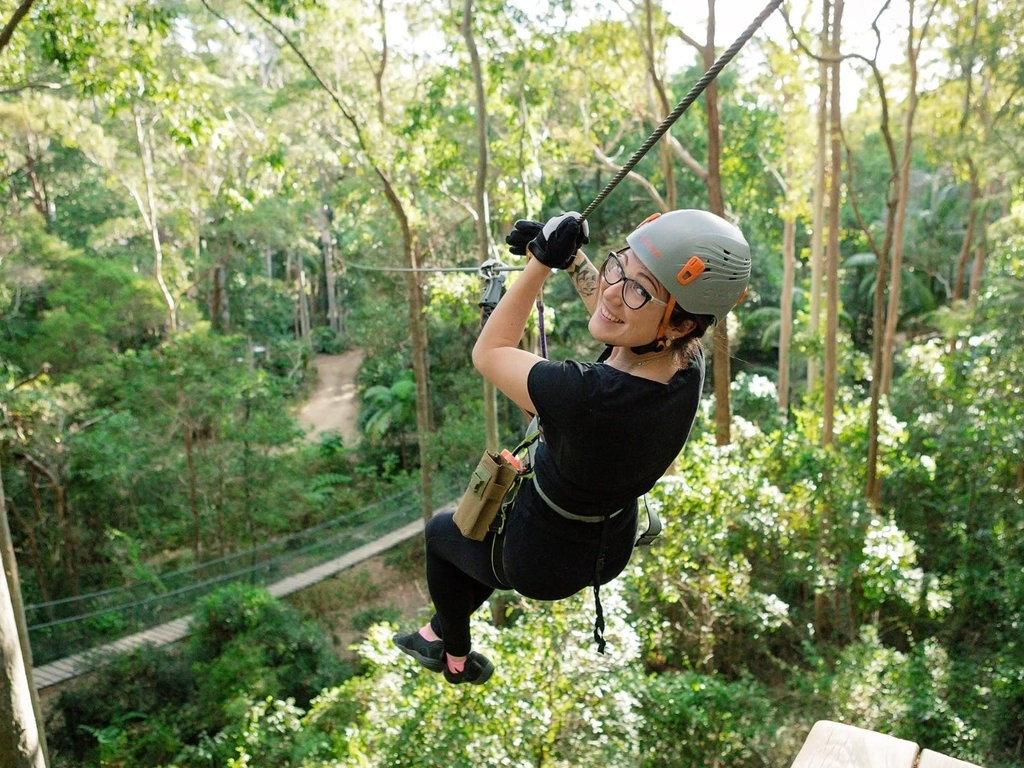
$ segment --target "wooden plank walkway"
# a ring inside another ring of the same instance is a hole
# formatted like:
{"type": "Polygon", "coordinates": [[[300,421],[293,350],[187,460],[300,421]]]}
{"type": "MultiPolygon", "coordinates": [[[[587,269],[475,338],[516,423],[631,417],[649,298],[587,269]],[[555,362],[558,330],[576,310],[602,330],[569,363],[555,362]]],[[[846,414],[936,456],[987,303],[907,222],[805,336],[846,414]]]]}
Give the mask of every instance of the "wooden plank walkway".
{"type": "Polygon", "coordinates": [[[916,743],[845,724],[828,721],[818,721],[813,727],[796,758],[791,768],[978,768],[978,766],[927,750],[921,751],[916,743]]]}
{"type": "MultiPolygon", "coordinates": [[[[148,644],[160,646],[181,640],[190,634],[192,616],[186,616],[123,638],[109,644],[64,658],[33,669],[34,681],[39,691],[104,666],[114,655],[127,652],[148,644]]],[[[419,519],[343,555],[306,571],[289,577],[268,586],[267,590],[276,598],[281,598],[311,586],[388,550],[423,532],[424,521],[419,519]]],[[[455,510],[453,503],[438,509],[435,513],[455,510]]]]}

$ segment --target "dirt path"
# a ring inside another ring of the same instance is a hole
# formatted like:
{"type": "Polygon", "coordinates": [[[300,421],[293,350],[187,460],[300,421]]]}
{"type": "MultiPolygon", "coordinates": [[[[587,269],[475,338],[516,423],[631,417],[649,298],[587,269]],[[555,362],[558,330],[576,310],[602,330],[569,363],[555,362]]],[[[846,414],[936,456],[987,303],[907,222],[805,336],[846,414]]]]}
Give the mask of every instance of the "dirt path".
{"type": "MultiPolygon", "coordinates": [[[[360,614],[400,621],[404,625],[414,624],[429,603],[421,560],[415,559],[403,569],[388,564],[388,554],[382,554],[287,599],[310,617],[314,617],[331,632],[336,649],[343,658],[355,658],[349,646],[366,635],[357,621],[360,614]]],[[[364,358],[363,350],[351,350],[339,355],[318,355],[314,361],[319,373],[319,386],[298,412],[298,421],[308,432],[307,439],[315,441],[320,433],[332,429],[341,431],[345,447],[352,448],[358,444],[360,437],[357,425],[358,405],[355,380],[364,358]]],[[[405,546],[415,553],[420,544],[411,543],[405,546]]]]}
{"type": "Polygon", "coordinates": [[[358,407],[355,379],[364,358],[362,349],[348,350],[340,355],[318,355],[314,362],[319,374],[318,388],[298,413],[298,421],[308,432],[307,439],[316,440],[320,433],[329,430],[337,430],[341,432],[345,447],[351,448],[359,443],[359,432],[357,427],[358,407]]]}

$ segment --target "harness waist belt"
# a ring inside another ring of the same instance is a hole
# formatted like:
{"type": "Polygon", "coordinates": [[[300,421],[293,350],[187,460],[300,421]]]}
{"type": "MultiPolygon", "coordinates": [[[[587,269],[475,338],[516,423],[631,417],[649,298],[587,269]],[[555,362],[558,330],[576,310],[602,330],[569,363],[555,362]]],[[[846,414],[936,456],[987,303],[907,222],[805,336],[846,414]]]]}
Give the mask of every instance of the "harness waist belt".
{"type": "Polygon", "coordinates": [[[627,508],[622,508],[608,515],[592,516],[584,516],[571,513],[555,503],[545,494],[540,485],[535,474],[532,477],[533,484],[538,494],[542,499],[551,509],[564,518],[569,520],[588,523],[599,523],[609,519],[613,518],[622,512],[627,508]]]}

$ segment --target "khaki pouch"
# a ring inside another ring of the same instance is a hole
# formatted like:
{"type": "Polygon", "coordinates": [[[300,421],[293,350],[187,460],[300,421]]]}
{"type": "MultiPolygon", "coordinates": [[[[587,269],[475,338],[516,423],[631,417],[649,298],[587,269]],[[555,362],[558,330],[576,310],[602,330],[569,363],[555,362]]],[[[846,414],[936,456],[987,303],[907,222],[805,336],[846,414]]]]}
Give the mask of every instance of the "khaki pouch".
{"type": "Polygon", "coordinates": [[[454,521],[464,536],[471,539],[482,541],[495,517],[507,492],[512,486],[518,474],[517,470],[501,455],[486,452],[474,471],[467,488],[454,515],[454,521]]]}

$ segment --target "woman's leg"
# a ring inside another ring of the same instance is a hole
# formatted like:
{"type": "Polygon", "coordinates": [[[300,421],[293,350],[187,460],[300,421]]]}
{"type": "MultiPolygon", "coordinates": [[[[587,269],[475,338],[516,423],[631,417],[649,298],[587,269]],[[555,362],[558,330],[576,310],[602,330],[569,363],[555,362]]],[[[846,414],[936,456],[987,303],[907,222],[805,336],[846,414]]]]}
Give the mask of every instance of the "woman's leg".
{"type": "Polygon", "coordinates": [[[470,617],[489,597],[498,585],[491,570],[490,555],[491,533],[481,543],[464,537],[454,522],[452,513],[441,513],[428,522],[425,531],[427,584],[436,612],[430,624],[436,634],[444,640],[445,651],[452,656],[461,657],[468,655],[471,649],[470,617]]]}

